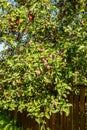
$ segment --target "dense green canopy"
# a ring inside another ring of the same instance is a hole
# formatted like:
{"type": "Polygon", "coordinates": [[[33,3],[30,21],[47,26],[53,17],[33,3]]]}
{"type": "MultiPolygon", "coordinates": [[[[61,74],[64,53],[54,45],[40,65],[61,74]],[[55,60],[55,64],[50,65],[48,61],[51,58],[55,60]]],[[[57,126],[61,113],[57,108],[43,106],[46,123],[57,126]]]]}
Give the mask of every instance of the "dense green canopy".
{"type": "Polygon", "coordinates": [[[73,1],[67,0],[52,1],[46,0],[15,0],[14,2],[7,0],[0,0],[0,44],[4,44],[5,49],[0,52],[0,107],[6,109],[13,110],[17,107],[17,110],[22,112],[24,110],[28,111],[29,115],[35,117],[38,123],[42,121],[41,119],[45,117],[50,119],[51,114],[60,111],[60,112],[64,111],[68,115],[69,111],[70,103],[68,102],[67,95],[73,90],[74,86],[82,85],[83,86],[87,85],[87,4],[86,0],[71,0],[73,1]]]}

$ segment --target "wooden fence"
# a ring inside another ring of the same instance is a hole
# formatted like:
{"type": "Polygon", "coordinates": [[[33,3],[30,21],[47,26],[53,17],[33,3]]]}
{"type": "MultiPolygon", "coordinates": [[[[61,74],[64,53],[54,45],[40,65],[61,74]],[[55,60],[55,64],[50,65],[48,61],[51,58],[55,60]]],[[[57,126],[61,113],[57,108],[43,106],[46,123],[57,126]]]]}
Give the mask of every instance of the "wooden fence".
{"type": "MultiPolygon", "coordinates": [[[[73,105],[73,107],[71,107],[69,116],[67,117],[66,117],[64,112],[62,116],[58,113],[57,114],[53,114],[50,120],[46,120],[48,128],[49,126],[51,130],[87,130],[87,95],[85,94],[86,90],[85,92],[85,87],[80,87],[80,95],[71,94],[69,98],[70,101],[73,105]]],[[[15,115],[16,119],[17,117],[18,123],[19,124],[25,129],[23,130],[39,130],[38,124],[33,120],[35,119],[31,119],[28,117],[26,117],[26,112],[22,113],[23,114],[17,113],[14,112],[13,115],[15,115]]]]}

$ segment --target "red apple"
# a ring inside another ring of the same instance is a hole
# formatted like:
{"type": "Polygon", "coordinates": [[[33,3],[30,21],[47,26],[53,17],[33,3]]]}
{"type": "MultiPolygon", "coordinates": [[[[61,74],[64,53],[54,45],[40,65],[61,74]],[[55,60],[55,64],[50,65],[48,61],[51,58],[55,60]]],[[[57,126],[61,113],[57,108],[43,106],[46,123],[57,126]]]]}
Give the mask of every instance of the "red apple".
{"type": "Polygon", "coordinates": [[[0,90],[2,90],[2,86],[0,86],[0,90]]]}
{"type": "Polygon", "coordinates": [[[48,63],[47,62],[46,58],[42,58],[42,60],[44,63],[48,63]]]}
{"type": "Polygon", "coordinates": [[[51,74],[49,71],[48,73],[49,77],[51,74]]]}
{"type": "Polygon", "coordinates": [[[30,43],[32,42],[28,42],[28,45],[32,44],[30,43]]]}
{"type": "Polygon", "coordinates": [[[36,76],[39,76],[41,73],[41,71],[39,70],[36,71],[36,76]]]}
{"type": "Polygon", "coordinates": [[[33,16],[31,14],[29,17],[30,22],[31,21],[33,20],[33,16]]]}
{"type": "Polygon", "coordinates": [[[17,30],[13,30],[17,33],[19,31],[17,30]]]}
{"type": "Polygon", "coordinates": [[[56,26],[52,26],[52,29],[56,29],[56,26]]]}
{"type": "Polygon", "coordinates": [[[46,23],[45,26],[46,27],[49,25],[46,23]]]}
{"type": "Polygon", "coordinates": [[[43,52],[44,50],[44,48],[40,48],[40,50],[38,51],[43,52]]]}
{"type": "Polygon", "coordinates": [[[16,20],[16,24],[20,24],[20,20],[16,20]]]}
{"type": "Polygon", "coordinates": [[[14,26],[14,23],[12,22],[10,22],[10,26],[14,26]]]}
{"type": "Polygon", "coordinates": [[[49,57],[50,58],[52,59],[52,54],[50,54],[49,57]]]}
{"type": "Polygon", "coordinates": [[[16,29],[12,30],[12,32],[17,33],[18,31],[19,30],[14,30],[16,29]]]}
{"type": "Polygon", "coordinates": [[[48,64],[46,67],[47,70],[50,70],[51,68],[50,64],[49,66],[48,64]]]}

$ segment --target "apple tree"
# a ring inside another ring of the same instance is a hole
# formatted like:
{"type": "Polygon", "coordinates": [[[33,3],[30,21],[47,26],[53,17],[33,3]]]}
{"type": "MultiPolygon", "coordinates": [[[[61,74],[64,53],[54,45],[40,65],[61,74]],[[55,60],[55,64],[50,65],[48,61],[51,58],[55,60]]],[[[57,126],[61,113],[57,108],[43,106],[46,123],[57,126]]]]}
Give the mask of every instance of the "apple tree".
{"type": "Polygon", "coordinates": [[[4,49],[0,53],[0,107],[4,109],[11,110],[11,111],[16,109],[21,112],[27,111],[29,116],[34,117],[39,124],[45,124],[44,117],[49,119],[53,112],[54,113],[61,112],[59,113],[65,112],[67,116],[69,113],[69,109],[71,105],[69,102],[67,97],[74,88],[74,87],[79,85],[86,86],[87,84],[87,24],[87,5],[86,0],[71,0],[73,1],[67,0],[52,1],[48,0],[0,0],[0,44],[4,44],[4,49]]]}

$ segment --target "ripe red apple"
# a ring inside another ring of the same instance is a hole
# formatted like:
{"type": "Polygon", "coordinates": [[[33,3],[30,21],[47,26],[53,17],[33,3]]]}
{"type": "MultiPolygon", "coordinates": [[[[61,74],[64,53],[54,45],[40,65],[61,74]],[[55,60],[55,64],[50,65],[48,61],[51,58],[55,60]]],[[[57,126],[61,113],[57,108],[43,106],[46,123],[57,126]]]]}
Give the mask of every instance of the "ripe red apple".
{"type": "Polygon", "coordinates": [[[49,25],[46,23],[45,26],[46,27],[49,25]]]}
{"type": "Polygon", "coordinates": [[[56,29],[56,26],[52,26],[52,29],[56,29]]]}
{"type": "Polygon", "coordinates": [[[40,50],[38,51],[43,52],[44,50],[44,48],[40,48],[40,50]]]}
{"type": "Polygon", "coordinates": [[[18,31],[19,30],[15,30],[13,31],[17,33],[18,31]]]}
{"type": "Polygon", "coordinates": [[[0,86],[0,90],[2,90],[2,86],[0,86]]]}
{"type": "Polygon", "coordinates": [[[16,24],[20,24],[20,20],[16,20],[16,22],[15,20],[16,24]]]}
{"type": "Polygon", "coordinates": [[[51,68],[50,64],[49,66],[48,64],[46,67],[47,70],[50,70],[51,68]]]}
{"type": "Polygon", "coordinates": [[[39,70],[36,71],[36,76],[39,76],[41,73],[41,71],[39,70]]]}
{"type": "Polygon", "coordinates": [[[10,22],[10,26],[14,26],[14,23],[12,22],[10,22]]]}
{"type": "Polygon", "coordinates": [[[46,58],[42,58],[42,60],[44,63],[48,63],[47,62],[46,58]]]}
{"type": "Polygon", "coordinates": [[[28,42],[28,45],[32,44],[30,43],[32,42],[28,42]]]}
{"type": "Polygon", "coordinates": [[[29,17],[30,22],[31,21],[33,20],[33,16],[31,14],[29,17]]]}
{"type": "Polygon", "coordinates": [[[53,57],[52,54],[51,55],[50,53],[49,58],[53,59],[51,58],[53,57]]]}
{"type": "Polygon", "coordinates": [[[12,30],[12,32],[17,33],[18,31],[19,30],[14,30],[16,29],[12,30]]]}
{"type": "Polygon", "coordinates": [[[49,71],[48,73],[49,77],[51,74],[49,71]]]}

